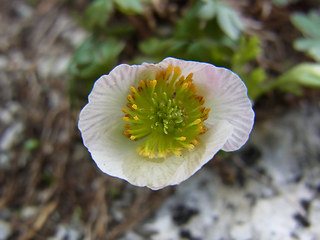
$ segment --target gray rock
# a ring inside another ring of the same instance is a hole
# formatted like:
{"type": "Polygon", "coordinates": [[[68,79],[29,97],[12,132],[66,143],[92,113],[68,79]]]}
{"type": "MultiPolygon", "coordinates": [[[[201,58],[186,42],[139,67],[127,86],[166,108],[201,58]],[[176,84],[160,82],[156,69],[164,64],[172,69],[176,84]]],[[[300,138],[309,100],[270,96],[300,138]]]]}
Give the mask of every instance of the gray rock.
{"type": "Polygon", "coordinates": [[[11,234],[12,230],[10,224],[0,219],[0,240],[4,240],[8,239],[11,234]]]}

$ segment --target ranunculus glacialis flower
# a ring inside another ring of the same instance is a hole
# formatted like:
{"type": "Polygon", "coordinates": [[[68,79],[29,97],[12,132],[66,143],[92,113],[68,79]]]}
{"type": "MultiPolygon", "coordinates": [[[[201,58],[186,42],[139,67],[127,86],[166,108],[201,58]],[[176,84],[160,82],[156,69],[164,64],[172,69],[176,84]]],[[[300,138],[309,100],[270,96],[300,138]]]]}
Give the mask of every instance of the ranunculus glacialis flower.
{"type": "Polygon", "coordinates": [[[178,184],[191,176],[213,157],[219,150],[232,151],[239,149],[247,140],[252,128],[254,120],[254,114],[247,92],[246,86],[238,76],[228,69],[217,67],[211,64],[192,61],[186,61],[173,58],[167,58],[157,64],[144,63],[140,65],[132,65],[122,64],[113,69],[108,75],[104,75],[97,80],[88,98],[88,104],[81,110],[78,126],[81,132],[84,144],[88,149],[100,170],[109,175],[124,179],[136,186],[146,186],[155,190],[170,185],[178,184]]]}

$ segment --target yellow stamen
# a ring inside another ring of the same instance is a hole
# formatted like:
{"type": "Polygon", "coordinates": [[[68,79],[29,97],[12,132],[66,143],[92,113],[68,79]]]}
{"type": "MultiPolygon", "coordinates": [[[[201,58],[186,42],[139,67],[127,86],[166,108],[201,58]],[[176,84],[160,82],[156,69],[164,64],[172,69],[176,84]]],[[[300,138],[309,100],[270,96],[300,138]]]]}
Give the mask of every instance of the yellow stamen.
{"type": "Polygon", "coordinates": [[[132,103],[133,101],[134,103],[134,99],[133,96],[129,94],[127,97],[128,101],[132,103]]]}
{"type": "Polygon", "coordinates": [[[156,86],[157,84],[157,80],[153,80],[152,82],[153,86],[156,86]]]}
{"type": "Polygon", "coordinates": [[[201,123],[201,119],[197,119],[192,123],[197,124],[201,123]]]}
{"type": "Polygon", "coordinates": [[[134,136],[130,136],[131,141],[132,140],[135,140],[137,138],[134,136]]]}
{"type": "Polygon", "coordinates": [[[196,147],[192,144],[189,144],[184,147],[187,148],[189,150],[195,149],[193,148],[196,147]]]}
{"type": "Polygon", "coordinates": [[[179,157],[183,154],[179,151],[181,150],[176,150],[172,152],[177,156],[179,157]]]}
{"type": "Polygon", "coordinates": [[[171,65],[169,65],[166,70],[165,75],[165,79],[168,79],[170,76],[173,70],[173,66],[171,65]]]}
{"type": "Polygon", "coordinates": [[[130,89],[133,94],[137,94],[137,90],[133,87],[131,85],[130,89]]]}
{"type": "Polygon", "coordinates": [[[181,141],[185,141],[186,139],[186,137],[182,136],[181,137],[177,137],[176,140],[181,141]]]}
{"type": "Polygon", "coordinates": [[[142,80],[140,80],[140,84],[142,88],[145,88],[145,82],[142,80]]]}
{"type": "Polygon", "coordinates": [[[186,81],[192,80],[193,74],[192,72],[187,76],[186,81]]]}
{"type": "Polygon", "coordinates": [[[130,131],[128,130],[124,130],[124,134],[128,137],[130,137],[130,131]]]}
{"type": "Polygon", "coordinates": [[[134,120],[137,120],[135,121],[139,120],[138,116],[134,116],[134,120]]]}
{"type": "Polygon", "coordinates": [[[123,117],[123,121],[129,121],[129,118],[127,117],[123,117]]]}
{"type": "Polygon", "coordinates": [[[136,110],[137,109],[137,105],[135,103],[134,105],[133,103],[132,108],[136,110]]]}
{"type": "Polygon", "coordinates": [[[182,86],[182,88],[186,88],[185,89],[189,87],[189,83],[183,83],[182,86]]]}
{"type": "Polygon", "coordinates": [[[174,76],[176,77],[180,76],[182,72],[181,73],[181,68],[177,66],[177,67],[174,68],[174,76]]]}

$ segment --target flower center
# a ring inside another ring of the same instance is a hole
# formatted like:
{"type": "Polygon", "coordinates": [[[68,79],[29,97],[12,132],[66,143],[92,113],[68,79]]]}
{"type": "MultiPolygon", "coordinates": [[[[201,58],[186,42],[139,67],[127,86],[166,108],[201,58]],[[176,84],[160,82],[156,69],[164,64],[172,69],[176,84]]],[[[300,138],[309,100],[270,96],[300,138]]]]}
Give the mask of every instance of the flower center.
{"type": "Polygon", "coordinates": [[[210,109],[203,106],[204,102],[203,97],[196,94],[197,90],[193,83],[193,73],[190,73],[187,77],[181,76],[181,69],[170,65],[166,70],[160,71],[152,81],[148,80],[145,81],[141,80],[138,87],[129,87],[132,93],[127,96],[128,101],[127,108],[121,110],[125,113],[124,121],[126,121],[124,133],[127,137],[134,141],[141,141],[141,145],[136,149],[140,155],[151,158],[161,158],[165,157],[169,154],[174,154],[180,157],[182,149],[193,149],[199,142],[199,135],[205,133],[207,129],[204,125],[204,122],[208,117],[210,109]]]}

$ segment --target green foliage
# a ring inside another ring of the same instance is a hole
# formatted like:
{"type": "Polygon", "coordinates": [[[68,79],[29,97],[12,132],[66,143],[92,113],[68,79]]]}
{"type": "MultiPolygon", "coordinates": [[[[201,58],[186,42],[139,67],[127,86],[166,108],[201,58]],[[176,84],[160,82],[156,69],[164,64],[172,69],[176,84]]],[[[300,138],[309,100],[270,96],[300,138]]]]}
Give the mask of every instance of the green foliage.
{"type": "Polygon", "coordinates": [[[251,99],[254,100],[264,93],[267,77],[265,71],[261,68],[257,67],[250,70],[246,70],[246,65],[253,60],[256,59],[262,50],[260,46],[260,42],[258,36],[254,36],[249,38],[247,37],[242,37],[239,42],[238,46],[231,59],[231,68],[243,79],[247,86],[248,90],[248,94],[251,99]]]}
{"type": "Polygon", "coordinates": [[[87,95],[88,91],[92,86],[95,80],[100,76],[107,73],[117,62],[118,56],[122,51],[124,47],[124,43],[113,38],[110,38],[106,40],[99,40],[92,37],[86,40],[77,50],[69,66],[69,72],[73,75],[69,86],[71,94],[87,95]]]}
{"type": "MultiPolygon", "coordinates": [[[[145,61],[158,62],[169,56],[187,60],[207,62],[219,66],[230,68],[242,78],[248,87],[248,95],[252,100],[256,100],[261,96],[269,91],[276,89],[301,95],[301,87],[319,87],[319,64],[305,63],[295,66],[277,77],[271,78],[259,64],[258,57],[263,50],[260,44],[260,39],[256,36],[249,36],[245,34],[245,26],[236,11],[227,5],[221,0],[215,0],[189,1],[181,16],[176,16],[175,20],[161,19],[158,27],[148,39],[141,38],[141,26],[149,34],[152,30],[148,28],[148,24],[144,23],[137,28],[131,24],[132,15],[138,15],[138,21],[148,19],[145,15],[151,0],[94,0],[85,11],[83,17],[78,17],[80,22],[92,35],[77,50],[69,66],[69,71],[72,76],[70,83],[71,95],[86,97],[92,87],[94,81],[100,76],[109,72],[119,61],[120,54],[129,62],[139,64],[145,61]],[[165,26],[165,32],[161,27],[165,26]],[[131,15],[130,19],[126,15],[131,15]]],[[[320,14],[311,11],[308,15],[302,14],[293,14],[291,19],[293,24],[303,33],[304,37],[297,39],[294,43],[294,48],[305,53],[320,62],[320,33],[318,29],[320,25],[320,14]]],[[[272,0],[278,6],[284,6],[295,2],[297,0],[272,0]]]]}
{"type": "Polygon", "coordinates": [[[248,89],[248,95],[250,99],[255,100],[257,99],[266,92],[267,86],[266,79],[267,81],[267,76],[264,70],[264,69],[257,67],[259,68],[254,68],[248,75],[246,78],[242,78],[244,79],[248,89]]]}
{"type": "Polygon", "coordinates": [[[32,151],[40,147],[41,143],[39,139],[31,138],[27,140],[26,140],[23,145],[23,148],[28,151],[32,151]]]}
{"type": "Polygon", "coordinates": [[[89,6],[86,10],[84,14],[84,18],[79,20],[84,27],[89,30],[95,31],[103,29],[106,27],[107,23],[110,18],[114,8],[113,2],[109,0],[95,0],[89,6]]]}
{"type": "Polygon", "coordinates": [[[238,15],[237,12],[223,3],[216,0],[205,0],[201,7],[200,8],[197,14],[198,15],[200,19],[208,21],[213,19],[215,16],[217,19],[217,23],[218,21],[219,26],[225,34],[233,40],[235,40],[239,38],[241,33],[244,28],[244,25],[238,15]]]}
{"type": "Polygon", "coordinates": [[[283,91],[293,93],[297,95],[302,95],[301,86],[315,88],[320,88],[320,63],[302,63],[296,66],[295,66],[288,71],[281,75],[272,82],[269,87],[270,89],[277,88],[283,91]]]}
{"type": "Polygon", "coordinates": [[[300,0],[272,0],[272,1],[276,6],[281,7],[289,4],[298,2],[300,0]]]}
{"type": "Polygon", "coordinates": [[[143,14],[144,12],[144,8],[143,1],[141,0],[113,0],[117,6],[118,9],[124,14],[143,14]]]}
{"type": "Polygon", "coordinates": [[[259,55],[262,50],[260,46],[260,42],[258,36],[254,36],[249,38],[243,37],[241,38],[238,44],[238,47],[234,54],[232,58],[232,64],[235,69],[235,66],[240,66],[254,59],[259,55]]]}
{"type": "Polygon", "coordinates": [[[304,37],[302,38],[298,38],[294,43],[294,48],[300,51],[306,52],[306,54],[314,59],[319,62],[320,62],[320,33],[319,29],[320,25],[320,15],[317,11],[312,11],[307,14],[307,15],[299,13],[293,14],[291,18],[291,20],[295,27],[297,28],[303,33],[304,37]]]}

